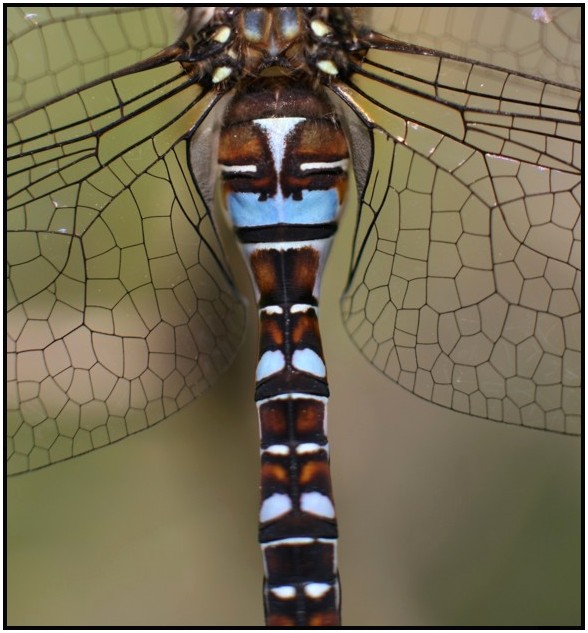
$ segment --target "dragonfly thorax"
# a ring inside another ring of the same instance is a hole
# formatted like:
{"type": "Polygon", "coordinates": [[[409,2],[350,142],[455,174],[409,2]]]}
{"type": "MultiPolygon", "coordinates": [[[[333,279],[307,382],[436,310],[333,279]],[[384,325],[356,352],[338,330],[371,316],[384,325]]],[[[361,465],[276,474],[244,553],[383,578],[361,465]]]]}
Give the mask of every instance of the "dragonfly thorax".
{"type": "Polygon", "coordinates": [[[188,60],[195,65],[189,70],[202,78],[208,76],[213,84],[221,84],[226,81],[233,82],[248,76],[259,76],[269,68],[281,68],[290,71],[301,71],[321,82],[327,82],[331,77],[344,76],[352,60],[356,60],[362,55],[358,51],[366,49],[351,10],[339,7],[218,7],[213,11],[195,10],[183,39],[184,45],[189,48],[188,60]],[[198,29],[196,35],[191,34],[193,23],[198,29]]]}

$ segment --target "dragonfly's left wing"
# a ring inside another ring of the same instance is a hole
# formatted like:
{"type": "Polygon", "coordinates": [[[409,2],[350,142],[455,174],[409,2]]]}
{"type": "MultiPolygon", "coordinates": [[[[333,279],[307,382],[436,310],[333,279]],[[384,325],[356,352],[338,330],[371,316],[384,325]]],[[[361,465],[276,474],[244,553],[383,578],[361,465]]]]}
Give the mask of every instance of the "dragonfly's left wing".
{"type": "Polygon", "coordinates": [[[158,422],[200,394],[231,361],[244,331],[244,308],[231,283],[219,239],[208,208],[190,171],[189,140],[218,100],[217,93],[209,93],[188,76],[171,49],[152,60],[89,85],[9,120],[7,131],[8,165],[7,175],[8,335],[8,468],[11,473],[42,467],[115,441],[158,422]]]}
{"type": "Polygon", "coordinates": [[[346,81],[334,86],[335,92],[356,111],[369,131],[371,161],[363,190],[353,246],[349,282],[343,305],[344,320],[351,336],[370,362],[392,379],[421,397],[456,410],[496,420],[571,434],[579,433],[581,355],[580,336],[580,91],[417,47],[374,36],[374,47],[346,81]]]}
{"type": "Polygon", "coordinates": [[[134,64],[158,52],[174,42],[181,31],[186,20],[186,12],[180,8],[164,7],[144,7],[80,6],[63,5],[59,6],[12,6],[6,11],[7,79],[6,93],[8,114],[13,115],[39,105],[134,64]]]}

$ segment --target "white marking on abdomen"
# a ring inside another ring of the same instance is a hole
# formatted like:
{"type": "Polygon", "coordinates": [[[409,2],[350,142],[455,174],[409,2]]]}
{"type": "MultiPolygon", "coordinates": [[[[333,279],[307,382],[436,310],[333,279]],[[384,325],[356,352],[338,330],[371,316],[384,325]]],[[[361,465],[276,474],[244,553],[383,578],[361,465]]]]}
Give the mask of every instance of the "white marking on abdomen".
{"type": "Polygon", "coordinates": [[[301,163],[299,168],[303,171],[316,170],[326,170],[340,168],[346,172],[348,168],[348,159],[341,159],[341,160],[329,162],[315,162],[301,163]]]}
{"type": "Polygon", "coordinates": [[[220,164],[221,171],[228,173],[257,173],[257,165],[253,164],[249,165],[230,165],[220,164]]]}
{"type": "MultiPolygon", "coordinates": [[[[279,599],[285,600],[294,598],[296,595],[296,591],[295,587],[291,586],[281,586],[270,589],[271,593],[275,595],[279,599]]],[[[318,584],[317,582],[312,584],[318,584]]]]}
{"type": "Polygon", "coordinates": [[[285,365],[285,359],[283,353],[278,350],[264,352],[259,361],[256,370],[256,380],[257,382],[284,369],[285,365]]]}
{"type": "Polygon", "coordinates": [[[261,505],[259,519],[261,523],[277,518],[289,512],[292,508],[292,503],[289,495],[276,493],[265,499],[261,505]]]}
{"type": "Polygon", "coordinates": [[[302,117],[279,117],[281,118],[255,119],[253,122],[264,130],[268,141],[274,162],[275,172],[281,174],[282,164],[286,151],[286,138],[296,126],[306,119],[302,117]]]}
{"type": "Polygon", "coordinates": [[[305,454],[319,452],[322,448],[328,453],[328,446],[322,446],[316,443],[308,443],[303,443],[299,444],[296,448],[296,453],[300,455],[305,454]]]}
{"type": "Polygon", "coordinates": [[[335,518],[335,512],[334,507],[331,501],[328,497],[317,492],[310,492],[308,493],[303,493],[300,498],[300,506],[302,510],[317,516],[321,516],[327,518],[335,518]]]}
{"type": "Polygon", "coordinates": [[[309,304],[293,304],[290,309],[290,313],[303,313],[312,310],[316,312],[316,307],[309,304]]]}
{"type": "Polygon", "coordinates": [[[268,402],[291,399],[295,400],[298,399],[306,399],[313,400],[321,402],[326,406],[328,402],[328,398],[323,396],[319,396],[311,394],[299,393],[295,392],[295,393],[280,394],[266,398],[267,399],[260,400],[256,403],[258,407],[268,402]]]}
{"type": "Polygon", "coordinates": [[[270,306],[262,307],[260,311],[265,313],[269,315],[278,314],[283,314],[283,310],[281,306],[272,305],[274,306],[270,306]]]}
{"type": "Polygon", "coordinates": [[[273,445],[269,446],[261,451],[263,453],[268,453],[272,455],[288,455],[290,452],[290,448],[285,445],[281,445],[273,445]]]}
{"type": "Polygon", "coordinates": [[[292,546],[307,545],[312,543],[316,541],[319,542],[326,542],[335,541],[332,539],[316,539],[309,537],[289,537],[282,539],[277,539],[277,540],[261,544],[261,549],[264,550],[269,547],[282,546],[280,545],[292,546]]]}
{"type": "Polygon", "coordinates": [[[324,363],[317,353],[310,349],[303,349],[301,350],[295,350],[292,359],[292,365],[297,369],[306,373],[309,373],[318,377],[326,377],[326,368],[324,363]]]}
{"type": "Polygon", "coordinates": [[[273,250],[282,251],[299,250],[310,247],[314,249],[322,255],[327,253],[329,247],[332,242],[332,238],[322,238],[320,239],[298,241],[276,242],[260,242],[243,244],[243,247],[247,255],[248,255],[257,250],[273,250]]]}
{"type": "Polygon", "coordinates": [[[304,586],[304,592],[306,596],[312,599],[320,599],[331,589],[331,585],[324,583],[309,583],[304,586]]]}

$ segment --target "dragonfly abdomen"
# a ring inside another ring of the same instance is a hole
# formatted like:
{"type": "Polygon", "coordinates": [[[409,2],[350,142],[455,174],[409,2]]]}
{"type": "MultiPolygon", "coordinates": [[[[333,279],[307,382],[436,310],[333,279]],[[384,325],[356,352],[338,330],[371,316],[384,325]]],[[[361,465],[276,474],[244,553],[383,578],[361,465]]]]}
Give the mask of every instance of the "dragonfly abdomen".
{"type": "Polygon", "coordinates": [[[261,475],[260,538],[264,560],[266,621],[269,626],[331,626],[340,624],[340,594],[336,559],[337,527],[331,483],[325,409],[329,393],[318,324],[318,299],[321,275],[347,189],[349,155],[345,136],[327,100],[284,79],[262,79],[234,99],[228,107],[220,137],[219,152],[223,204],[238,235],[254,284],[259,308],[260,340],[256,379],[256,399],[259,415],[261,446],[261,475]]]}
{"type": "MultiPolygon", "coordinates": [[[[264,558],[265,581],[264,598],[268,625],[328,626],[339,624],[339,588],[336,560],[337,528],[329,465],[329,451],[326,433],[326,414],[328,390],[325,365],[322,358],[316,306],[308,303],[285,303],[260,309],[260,356],[257,368],[257,403],[259,415],[261,447],[261,496],[259,536],[264,558]]],[[[262,253],[295,260],[304,259],[311,247],[281,251],[265,250],[262,253]]]]}

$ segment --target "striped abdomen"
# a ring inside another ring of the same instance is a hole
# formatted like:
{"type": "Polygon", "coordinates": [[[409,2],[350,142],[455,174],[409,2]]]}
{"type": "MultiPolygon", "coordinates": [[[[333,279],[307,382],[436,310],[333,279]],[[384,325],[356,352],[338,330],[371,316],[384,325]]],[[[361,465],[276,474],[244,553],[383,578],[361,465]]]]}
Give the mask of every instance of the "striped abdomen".
{"type": "Polygon", "coordinates": [[[270,626],[331,626],[339,624],[339,586],[336,562],[337,527],[331,485],[326,424],[326,406],[329,393],[318,325],[318,299],[320,278],[347,189],[349,157],[346,140],[330,104],[313,92],[279,78],[256,81],[229,104],[220,137],[218,160],[222,179],[221,198],[240,240],[256,288],[260,323],[259,359],[256,372],[256,393],[261,435],[261,483],[260,538],[264,558],[266,623],[270,626]]]}

